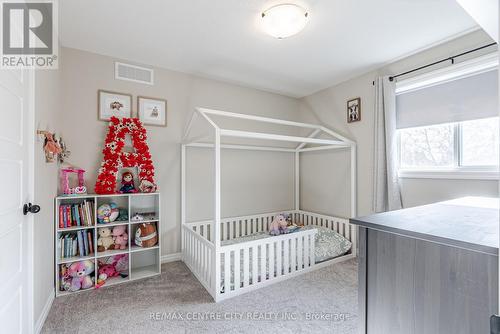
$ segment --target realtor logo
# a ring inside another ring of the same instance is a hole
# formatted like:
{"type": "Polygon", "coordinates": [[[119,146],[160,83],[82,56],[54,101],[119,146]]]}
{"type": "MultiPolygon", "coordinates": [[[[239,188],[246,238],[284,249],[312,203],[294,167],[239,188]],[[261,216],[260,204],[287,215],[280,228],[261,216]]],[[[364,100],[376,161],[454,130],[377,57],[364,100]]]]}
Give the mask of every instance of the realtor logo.
{"type": "Polygon", "coordinates": [[[58,50],[57,27],[57,4],[54,0],[40,1],[35,1],[2,1],[2,51],[1,68],[19,68],[56,69],[58,64],[56,54],[58,50]]]}

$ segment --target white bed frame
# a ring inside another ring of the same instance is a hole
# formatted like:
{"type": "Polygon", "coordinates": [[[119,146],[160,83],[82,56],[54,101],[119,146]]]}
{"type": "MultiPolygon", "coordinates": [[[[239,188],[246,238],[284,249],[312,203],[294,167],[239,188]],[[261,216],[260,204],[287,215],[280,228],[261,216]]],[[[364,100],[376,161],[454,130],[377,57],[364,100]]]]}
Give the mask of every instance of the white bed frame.
{"type": "Polygon", "coordinates": [[[348,219],[324,215],[300,210],[300,152],[346,148],[350,149],[350,213],[351,217],[356,217],[356,143],[329,129],[324,126],[202,108],[196,108],[186,128],[181,149],[181,185],[182,259],[216,302],[331,264],[356,257],[356,227],[349,224],[348,219]],[[287,152],[295,154],[295,210],[228,218],[221,218],[221,149],[234,149],[287,152]],[[215,214],[213,220],[190,222],[186,222],[186,150],[190,147],[214,148],[215,175],[214,204],[215,214]],[[222,246],[220,242],[267,230],[275,214],[284,212],[291,214],[294,222],[300,224],[322,226],[336,231],[352,242],[351,250],[345,255],[317,264],[315,262],[315,247],[314,238],[317,230],[313,229],[262,239],[222,246]],[[313,130],[306,137],[226,129],[221,129],[211,116],[254,121],[313,130]],[[221,144],[221,138],[232,137],[265,140],[276,142],[293,142],[299,144],[294,148],[267,146],[221,144]],[[209,126],[214,135],[214,143],[203,142],[207,137],[189,138],[193,124],[199,119],[209,126]],[[309,144],[317,146],[305,147],[309,144]],[[325,135],[332,138],[324,139],[325,135]],[[322,134],[323,138],[316,138],[322,134]]]}

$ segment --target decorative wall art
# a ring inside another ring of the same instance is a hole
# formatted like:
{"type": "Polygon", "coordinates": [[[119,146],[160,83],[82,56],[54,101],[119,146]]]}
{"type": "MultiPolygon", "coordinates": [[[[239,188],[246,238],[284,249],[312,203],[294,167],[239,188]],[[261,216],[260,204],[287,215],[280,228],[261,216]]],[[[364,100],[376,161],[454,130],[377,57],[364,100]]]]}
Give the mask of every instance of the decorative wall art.
{"type": "Polygon", "coordinates": [[[146,130],[139,119],[135,118],[127,118],[119,119],[116,117],[111,117],[108,133],[105,139],[105,146],[102,152],[104,156],[95,186],[95,192],[98,194],[111,194],[118,193],[117,184],[118,173],[119,169],[137,167],[138,171],[139,185],[139,191],[148,193],[155,192],[157,189],[154,179],[155,172],[148,145],[146,142],[147,135],[146,130]],[[132,140],[134,152],[124,152],[125,135],[130,135],[132,140]]]}
{"type": "Polygon", "coordinates": [[[44,140],[43,149],[45,154],[46,162],[48,163],[52,163],[57,161],[58,159],[58,155],[62,152],[61,148],[59,144],[55,138],[55,134],[48,131],[40,130],[38,130],[37,133],[38,135],[42,135],[44,136],[44,140]]]}
{"type": "Polygon", "coordinates": [[[153,98],[138,96],[137,99],[137,106],[138,116],[144,125],[163,126],[167,126],[167,101],[162,99],[153,98]]]}
{"type": "Polygon", "coordinates": [[[98,119],[104,121],[109,121],[112,117],[123,118],[127,118],[131,117],[132,95],[102,90],[98,90],[98,119]]]}
{"type": "Polygon", "coordinates": [[[347,101],[347,122],[349,123],[356,122],[361,120],[361,100],[359,97],[347,101]]]}

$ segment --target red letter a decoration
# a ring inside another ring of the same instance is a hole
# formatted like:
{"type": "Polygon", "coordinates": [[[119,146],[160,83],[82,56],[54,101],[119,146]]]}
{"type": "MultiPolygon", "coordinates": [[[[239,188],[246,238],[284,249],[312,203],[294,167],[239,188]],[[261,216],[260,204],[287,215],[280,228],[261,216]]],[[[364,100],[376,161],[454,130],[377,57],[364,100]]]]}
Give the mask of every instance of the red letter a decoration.
{"type": "Polygon", "coordinates": [[[112,194],[116,193],[117,172],[121,168],[137,167],[138,169],[140,183],[139,188],[142,192],[155,192],[157,187],[154,181],[154,168],[148,146],[146,142],[147,135],[145,129],[139,119],[135,118],[127,118],[119,119],[115,117],[111,117],[109,125],[109,130],[105,140],[105,146],[102,152],[104,157],[95,186],[95,193],[100,194],[112,194]],[[130,134],[135,152],[123,152],[126,134],[130,134]]]}

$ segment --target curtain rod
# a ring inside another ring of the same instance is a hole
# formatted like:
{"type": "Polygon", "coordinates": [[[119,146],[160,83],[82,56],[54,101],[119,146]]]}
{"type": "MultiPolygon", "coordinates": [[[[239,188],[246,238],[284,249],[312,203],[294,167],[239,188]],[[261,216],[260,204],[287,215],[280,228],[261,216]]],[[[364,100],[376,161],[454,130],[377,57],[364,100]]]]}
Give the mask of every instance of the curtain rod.
{"type": "MultiPolygon", "coordinates": [[[[424,65],[417,68],[412,69],[408,71],[397,74],[389,77],[389,80],[392,81],[398,77],[406,75],[438,64],[445,62],[450,60],[453,65],[455,62],[455,58],[456,58],[475,52],[492,46],[498,44],[494,42],[471,50],[469,50],[461,53],[450,57],[439,60],[435,62],[424,65]]],[[[373,80],[373,84],[375,83],[373,80]]]]}

